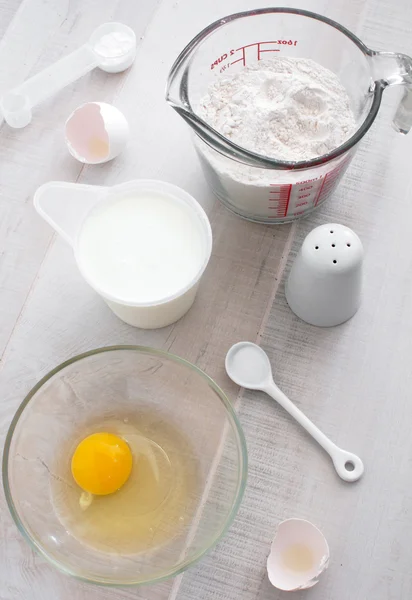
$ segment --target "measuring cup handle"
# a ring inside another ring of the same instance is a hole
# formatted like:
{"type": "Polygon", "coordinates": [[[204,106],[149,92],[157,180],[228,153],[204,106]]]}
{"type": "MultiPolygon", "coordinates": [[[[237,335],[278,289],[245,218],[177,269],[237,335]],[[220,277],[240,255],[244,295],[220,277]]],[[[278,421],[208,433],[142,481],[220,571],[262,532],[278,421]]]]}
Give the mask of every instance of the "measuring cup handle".
{"type": "Polygon", "coordinates": [[[346,451],[336,446],[332,449],[330,449],[330,454],[336,471],[340,478],[348,482],[354,482],[360,479],[364,472],[364,466],[362,460],[356,455],[346,451]]]}
{"type": "Polygon", "coordinates": [[[371,50],[367,50],[371,61],[373,76],[375,80],[375,84],[380,92],[388,86],[397,85],[404,85],[404,91],[393,120],[393,126],[400,133],[407,134],[412,127],[412,58],[407,55],[401,53],[383,52],[378,52],[371,50]]]}
{"type": "Polygon", "coordinates": [[[410,130],[412,126],[412,86],[407,86],[404,90],[402,99],[399,104],[393,120],[393,125],[396,131],[403,134],[407,134],[410,130]]]}
{"type": "Polygon", "coordinates": [[[96,186],[54,181],[42,185],[36,190],[33,201],[35,209],[40,215],[45,220],[71,245],[73,246],[77,234],[88,212],[99,202],[104,198],[107,192],[108,188],[101,186],[96,186]]]}

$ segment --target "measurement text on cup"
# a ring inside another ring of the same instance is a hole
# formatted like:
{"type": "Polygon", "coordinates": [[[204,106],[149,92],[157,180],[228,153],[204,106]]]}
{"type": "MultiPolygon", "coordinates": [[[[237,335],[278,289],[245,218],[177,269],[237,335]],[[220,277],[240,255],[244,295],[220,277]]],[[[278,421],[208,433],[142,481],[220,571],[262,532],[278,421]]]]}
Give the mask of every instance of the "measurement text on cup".
{"type": "Polygon", "coordinates": [[[299,40],[285,39],[277,39],[279,40],[263,41],[257,42],[240,47],[236,49],[231,49],[217,57],[211,64],[210,69],[212,70],[221,65],[222,65],[220,71],[224,71],[232,65],[238,62],[243,62],[243,65],[246,65],[246,48],[257,48],[257,59],[261,61],[262,55],[266,52],[277,52],[281,50],[278,48],[273,48],[270,46],[296,46],[299,40]],[[234,60],[225,65],[222,64],[226,61],[232,57],[234,60]]]}

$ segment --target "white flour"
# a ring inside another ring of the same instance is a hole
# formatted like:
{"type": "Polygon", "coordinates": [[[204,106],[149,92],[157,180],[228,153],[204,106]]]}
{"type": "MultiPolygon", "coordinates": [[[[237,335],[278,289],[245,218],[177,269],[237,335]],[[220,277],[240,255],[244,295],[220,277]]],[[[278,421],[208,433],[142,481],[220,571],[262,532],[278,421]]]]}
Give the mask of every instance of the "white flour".
{"type": "Polygon", "coordinates": [[[261,61],[255,65],[245,67],[242,71],[222,77],[210,86],[207,96],[202,100],[198,114],[210,125],[229,139],[244,148],[272,158],[291,161],[307,160],[328,153],[349,137],[355,127],[355,122],[346,91],[335,74],[310,59],[280,57],[272,60],[261,61]]]}
{"type": "MultiPolygon", "coordinates": [[[[209,87],[207,95],[202,99],[197,112],[209,125],[243,148],[280,160],[301,161],[324,155],[340,145],[352,135],[357,126],[347,93],[335,74],[310,59],[279,57],[246,67],[241,71],[222,76],[209,87]]],[[[306,213],[325,200],[332,192],[344,171],[338,166],[348,162],[348,157],[307,170],[286,171],[252,167],[228,158],[216,152],[197,138],[196,144],[206,176],[214,192],[224,203],[243,216],[265,222],[281,222],[306,213]],[[276,196],[280,199],[278,209],[273,201],[276,196]],[[325,185],[326,174],[329,178],[325,185]]]]}
{"type": "Polygon", "coordinates": [[[135,42],[133,37],[126,33],[118,31],[115,31],[102,36],[97,42],[94,47],[95,52],[105,57],[114,58],[122,56],[131,50],[134,46],[135,42]]]}

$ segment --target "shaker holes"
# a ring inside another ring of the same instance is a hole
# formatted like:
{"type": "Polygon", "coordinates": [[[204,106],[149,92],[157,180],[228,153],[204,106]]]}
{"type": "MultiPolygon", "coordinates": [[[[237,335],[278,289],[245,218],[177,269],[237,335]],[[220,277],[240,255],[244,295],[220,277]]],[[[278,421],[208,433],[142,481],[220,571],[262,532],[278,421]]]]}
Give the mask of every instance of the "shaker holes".
{"type": "Polygon", "coordinates": [[[336,264],[337,262],[336,258],[334,261],[333,259],[333,263],[336,264]]]}
{"type": "Polygon", "coordinates": [[[315,246],[315,250],[318,250],[319,248],[319,246],[315,246]]]}

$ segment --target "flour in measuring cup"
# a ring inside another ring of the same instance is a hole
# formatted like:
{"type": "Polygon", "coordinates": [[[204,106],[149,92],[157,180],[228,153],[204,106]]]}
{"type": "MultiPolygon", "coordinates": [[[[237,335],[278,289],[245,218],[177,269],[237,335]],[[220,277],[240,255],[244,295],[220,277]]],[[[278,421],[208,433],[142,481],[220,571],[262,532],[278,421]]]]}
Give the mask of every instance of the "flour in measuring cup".
{"type": "MultiPolygon", "coordinates": [[[[196,112],[211,126],[239,146],[269,157],[289,161],[303,161],[326,154],[340,145],[352,135],[357,126],[347,93],[336,75],[311,59],[279,57],[248,66],[235,73],[225,74],[210,85],[207,94],[201,101],[196,112]]],[[[196,136],[195,143],[206,177],[214,192],[224,203],[241,216],[264,222],[280,222],[305,214],[324,201],[334,190],[350,159],[350,154],[310,169],[296,170],[278,170],[249,166],[218,153],[196,136]]]]}
{"type": "Polygon", "coordinates": [[[335,74],[311,59],[281,57],[270,60],[261,61],[235,73],[222,76],[209,87],[207,95],[201,101],[198,113],[206,122],[233,142],[244,148],[275,159],[291,161],[301,161],[324,155],[340,145],[351,135],[356,126],[354,117],[346,91],[335,74]]]}

